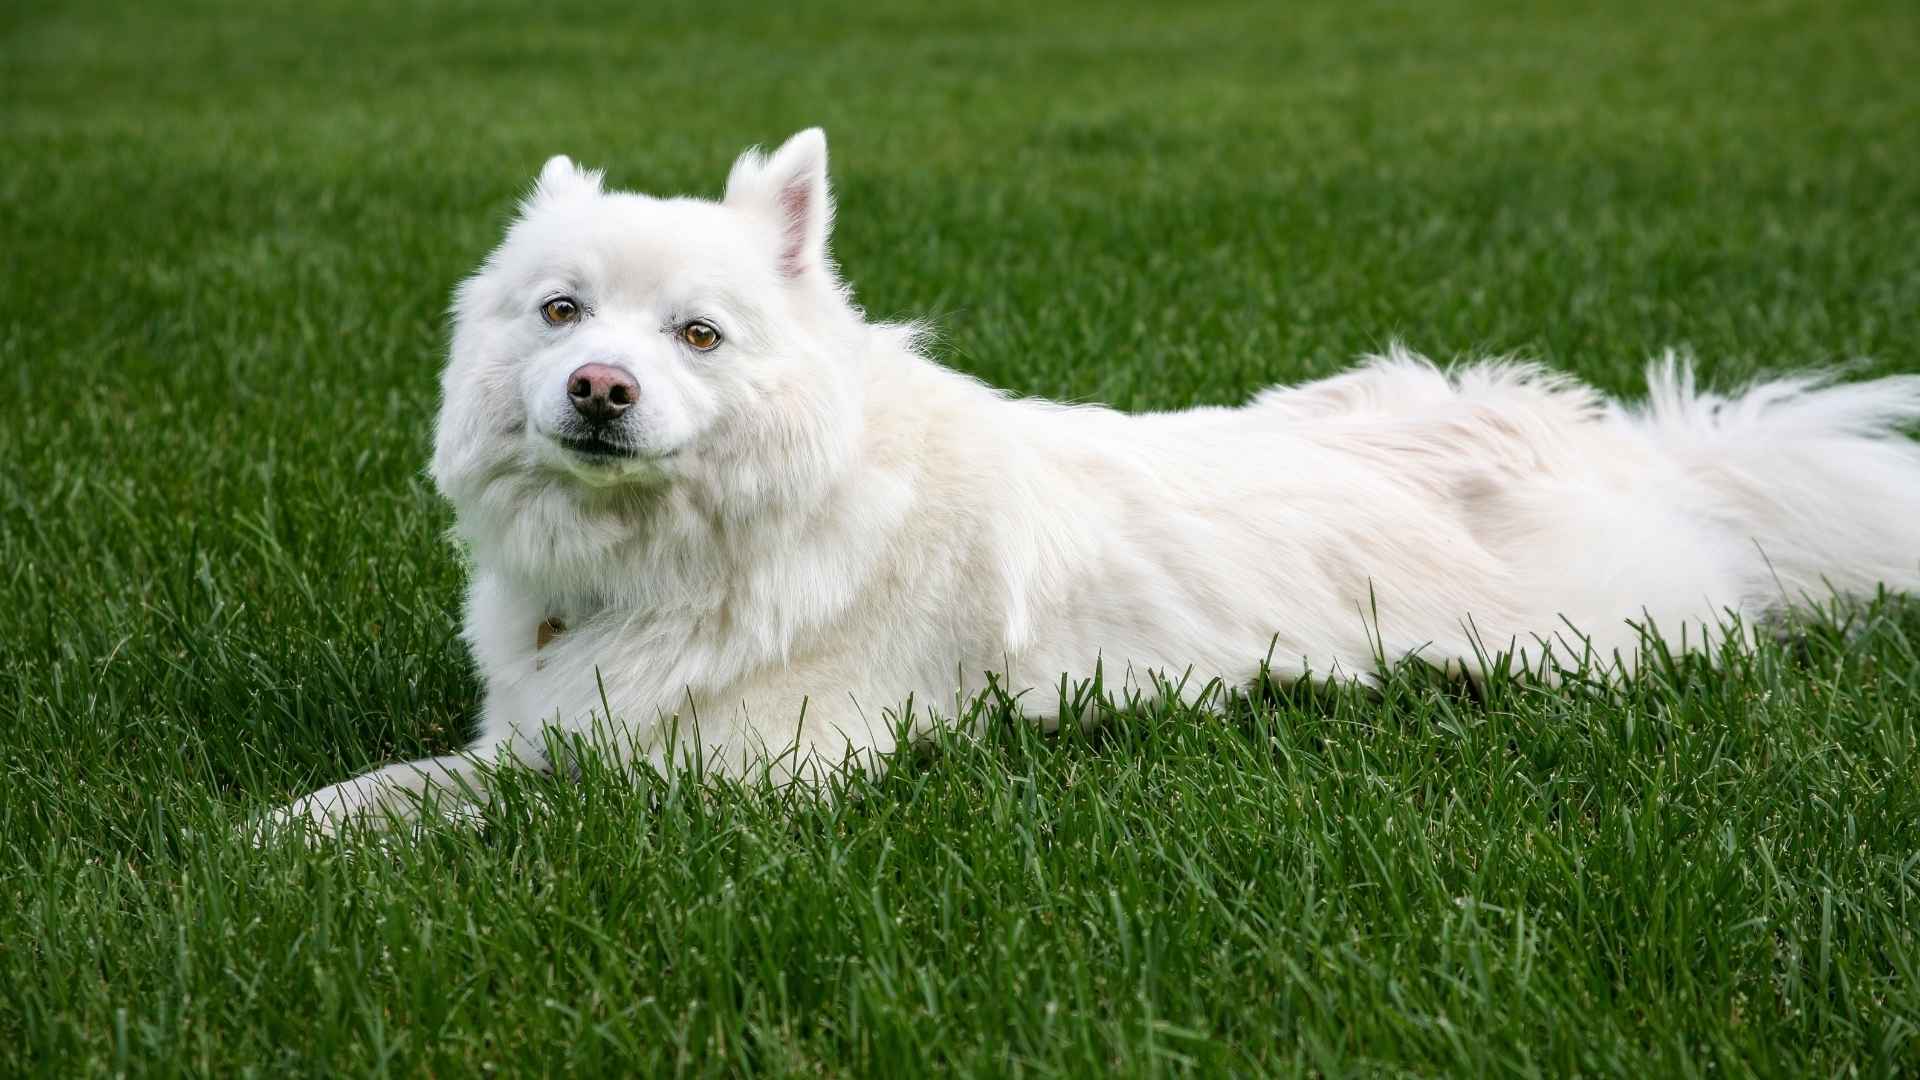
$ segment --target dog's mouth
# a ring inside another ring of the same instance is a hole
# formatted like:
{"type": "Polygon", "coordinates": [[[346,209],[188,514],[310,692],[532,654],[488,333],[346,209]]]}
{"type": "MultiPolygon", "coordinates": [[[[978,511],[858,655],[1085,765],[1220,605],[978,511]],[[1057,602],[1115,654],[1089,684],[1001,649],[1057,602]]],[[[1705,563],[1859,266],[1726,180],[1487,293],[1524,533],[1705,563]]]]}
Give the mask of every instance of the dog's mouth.
{"type": "Polygon", "coordinates": [[[659,452],[651,450],[640,444],[601,430],[576,429],[571,431],[551,433],[547,438],[547,460],[577,482],[593,487],[634,484],[653,485],[663,482],[667,477],[668,461],[676,455],[673,451],[659,452]]]}
{"type": "Polygon", "coordinates": [[[557,442],[570,453],[591,461],[612,463],[639,457],[637,449],[629,445],[609,439],[597,433],[589,433],[584,435],[565,435],[558,437],[557,442]]]}

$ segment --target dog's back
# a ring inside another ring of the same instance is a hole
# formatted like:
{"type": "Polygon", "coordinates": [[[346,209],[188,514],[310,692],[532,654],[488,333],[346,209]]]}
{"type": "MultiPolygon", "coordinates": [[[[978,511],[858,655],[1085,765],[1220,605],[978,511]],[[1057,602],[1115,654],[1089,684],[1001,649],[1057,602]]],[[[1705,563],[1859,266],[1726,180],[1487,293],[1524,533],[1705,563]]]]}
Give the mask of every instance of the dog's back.
{"type": "Polygon", "coordinates": [[[1582,384],[1530,365],[1480,363],[1446,372],[1398,348],[1350,372],[1301,387],[1275,388],[1257,397],[1248,412],[1429,490],[1512,575],[1506,605],[1487,595],[1474,614],[1485,643],[1501,649],[1543,635],[1591,639],[1629,659],[1641,626],[1713,641],[1733,614],[1751,625],[1790,608],[1887,588],[1920,588],[1920,447],[1900,430],[1920,419],[1920,377],[1894,377],[1845,385],[1819,373],[1757,383],[1730,398],[1697,390],[1691,368],[1671,353],[1650,366],[1648,402],[1631,407],[1610,403],[1582,384]],[[1490,626],[1486,617],[1504,607],[1529,626],[1490,626]]]}

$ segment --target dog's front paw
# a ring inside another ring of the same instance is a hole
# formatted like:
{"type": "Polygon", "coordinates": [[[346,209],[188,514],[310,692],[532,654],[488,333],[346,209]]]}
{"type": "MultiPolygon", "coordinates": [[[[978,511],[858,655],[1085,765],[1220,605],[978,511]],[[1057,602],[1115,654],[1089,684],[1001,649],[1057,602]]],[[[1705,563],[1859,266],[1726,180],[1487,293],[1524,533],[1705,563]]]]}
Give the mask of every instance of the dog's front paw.
{"type": "Polygon", "coordinates": [[[247,822],[244,829],[257,846],[279,837],[296,835],[311,843],[334,838],[352,821],[363,816],[375,802],[364,780],[356,779],[320,789],[293,802],[247,822]]]}
{"type": "Polygon", "coordinates": [[[311,845],[341,837],[370,833],[386,835],[419,835],[427,820],[469,828],[483,825],[483,806],[460,793],[444,792],[428,787],[418,791],[395,781],[418,777],[419,769],[409,765],[388,767],[319,790],[247,823],[245,830],[257,846],[281,837],[297,835],[311,845]]]}

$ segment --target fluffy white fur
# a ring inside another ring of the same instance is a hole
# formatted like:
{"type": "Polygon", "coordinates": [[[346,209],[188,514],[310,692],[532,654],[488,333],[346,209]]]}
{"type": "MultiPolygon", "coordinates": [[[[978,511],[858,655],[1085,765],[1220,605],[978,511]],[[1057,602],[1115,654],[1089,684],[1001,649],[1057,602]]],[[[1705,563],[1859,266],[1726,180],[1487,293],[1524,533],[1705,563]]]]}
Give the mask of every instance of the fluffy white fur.
{"type": "Polygon", "coordinates": [[[1647,404],[1625,407],[1566,377],[1524,364],[1484,363],[1445,372],[1399,349],[1318,383],[1265,390],[1244,406],[1141,415],[1013,398],[921,355],[912,328],[866,322],[837,277],[826,246],[832,216],[824,135],[813,129],[734,165],[722,202],[616,193],[563,157],[549,162],[502,244],[459,290],[432,471],[473,562],[464,633],[486,685],[481,734],[468,753],[389,767],[315,793],[282,813],[329,829],[353,817],[409,813],[424,793],[483,794],[489,762],[549,769],[544,728],[614,737],[619,753],[669,766],[698,749],[708,770],[793,777],[888,750],[995,681],[1047,724],[1063,677],[1144,680],[1150,672],[1244,685],[1269,658],[1276,675],[1367,676],[1386,658],[1417,654],[1471,675],[1485,654],[1633,659],[1641,625],[1698,643],[1737,616],[1749,624],[1808,598],[1920,586],[1920,450],[1899,429],[1920,417],[1920,376],[1841,385],[1815,375],[1758,384],[1729,399],[1703,393],[1671,355],[1652,366],[1647,404]],[[591,361],[631,372],[640,395],[616,431],[627,456],[584,456],[565,449],[569,371],[591,361]],[[715,325],[723,343],[701,354],[676,335],[691,318],[715,325]],[[562,293],[583,305],[577,324],[550,327],[539,309],[562,293]],[[566,629],[539,648],[537,627],[551,617],[566,629]]]}

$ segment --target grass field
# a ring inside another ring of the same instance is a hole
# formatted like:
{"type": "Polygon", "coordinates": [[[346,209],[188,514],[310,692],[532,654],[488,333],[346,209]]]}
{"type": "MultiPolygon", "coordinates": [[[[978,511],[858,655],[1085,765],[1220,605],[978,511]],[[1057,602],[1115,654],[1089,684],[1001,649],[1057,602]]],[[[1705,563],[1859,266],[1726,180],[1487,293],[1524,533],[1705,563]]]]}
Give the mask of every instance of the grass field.
{"type": "Polygon", "coordinates": [[[635,784],[595,768],[577,784],[511,781],[489,826],[316,851],[240,840],[238,822],[371,764],[460,746],[478,695],[455,633],[462,573],[423,475],[448,290],[485,252],[544,156],[566,150],[628,187],[716,194],[734,152],[819,122],[832,137],[842,264],[873,313],[934,317],[943,360],[1020,391],[1145,408],[1238,400],[1263,383],[1324,374],[1396,336],[1439,357],[1519,351],[1630,394],[1647,353],[1685,345],[1723,385],[1767,368],[1867,358],[1861,371],[1920,371],[1920,15],[1909,1],[1801,3],[1149,5],[711,6],[663,13],[633,6],[100,4],[0,8],[0,1074],[578,1073],[1745,1075],[1912,1073],[1920,1056],[1920,606],[1894,600],[1713,671],[1658,660],[1619,693],[1498,682],[1478,697],[1404,673],[1378,693],[1292,691],[1202,712],[1141,700],[1086,737],[1041,738],[1003,720],[823,805],[780,806],[756,791],[635,784]]]}

